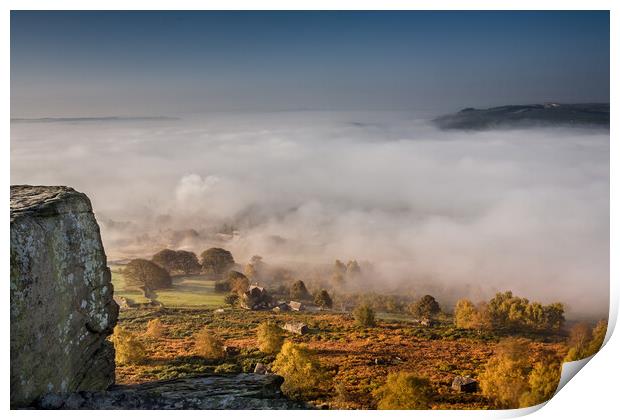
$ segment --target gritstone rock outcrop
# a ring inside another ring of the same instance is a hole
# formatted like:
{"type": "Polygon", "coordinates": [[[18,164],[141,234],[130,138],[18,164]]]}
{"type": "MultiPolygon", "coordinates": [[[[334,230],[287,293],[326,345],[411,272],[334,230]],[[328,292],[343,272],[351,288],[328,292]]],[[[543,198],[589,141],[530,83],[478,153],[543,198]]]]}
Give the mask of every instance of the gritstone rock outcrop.
{"type": "Polygon", "coordinates": [[[98,226],[88,197],[68,187],[54,186],[19,186],[11,186],[10,209],[10,298],[11,406],[26,406],[47,393],[63,393],[104,390],[114,383],[114,347],[105,339],[113,331],[118,315],[118,305],[114,302],[110,271],[107,264],[98,226]]]}

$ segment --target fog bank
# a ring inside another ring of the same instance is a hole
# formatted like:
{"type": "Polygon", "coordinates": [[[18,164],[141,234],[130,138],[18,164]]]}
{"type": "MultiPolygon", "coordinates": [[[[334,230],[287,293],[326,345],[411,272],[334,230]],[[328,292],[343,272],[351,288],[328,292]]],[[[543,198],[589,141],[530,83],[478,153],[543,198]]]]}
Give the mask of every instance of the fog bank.
{"type": "Polygon", "coordinates": [[[335,258],[372,262],[377,274],[374,283],[388,290],[405,285],[429,285],[462,291],[477,300],[503,288],[541,301],[564,301],[572,314],[603,314],[607,309],[609,284],[609,132],[558,128],[477,132],[442,132],[415,116],[404,113],[342,113],[294,112],[255,114],[215,114],[171,120],[11,123],[11,184],[66,184],[89,195],[101,226],[105,248],[110,259],[148,256],[165,246],[199,251],[215,245],[230,249],[239,263],[258,253],[268,262],[292,264],[331,264],[335,258]]]}

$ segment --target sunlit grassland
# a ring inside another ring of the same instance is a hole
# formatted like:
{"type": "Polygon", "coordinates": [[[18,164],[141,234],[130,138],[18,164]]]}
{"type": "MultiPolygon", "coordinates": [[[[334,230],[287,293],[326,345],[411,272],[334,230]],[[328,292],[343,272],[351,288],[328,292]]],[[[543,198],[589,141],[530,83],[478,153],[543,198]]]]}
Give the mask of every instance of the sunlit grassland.
{"type": "MultiPolygon", "coordinates": [[[[205,276],[197,275],[190,275],[186,276],[177,276],[173,277],[173,289],[156,290],[157,300],[167,307],[189,307],[216,308],[224,305],[224,298],[225,294],[215,292],[214,287],[215,281],[206,279],[205,276]]],[[[112,280],[115,290],[115,295],[133,300],[137,303],[144,303],[148,302],[141,290],[127,285],[121,272],[122,266],[111,266],[112,276],[112,280]]]]}

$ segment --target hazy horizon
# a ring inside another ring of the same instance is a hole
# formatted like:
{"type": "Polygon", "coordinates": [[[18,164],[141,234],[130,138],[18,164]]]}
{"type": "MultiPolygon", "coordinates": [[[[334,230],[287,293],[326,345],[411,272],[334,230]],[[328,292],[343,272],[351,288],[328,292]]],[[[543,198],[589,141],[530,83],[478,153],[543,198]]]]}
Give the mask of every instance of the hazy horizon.
{"type": "Polygon", "coordinates": [[[251,114],[220,114],[194,119],[164,121],[12,123],[12,183],[66,184],[90,195],[110,260],[149,256],[165,246],[199,252],[213,245],[230,249],[241,264],[257,253],[270,264],[326,265],[337,258],[371,262],[377,275],[371,284],[390,293],[408,285],[419,291],[438,290],[452,298],[462,293],[479,300],[505,288],[539,301],[564,301],[572,314],[599,314],[609,301],[609,134],[608,130],[545,128],[476,132],[440,131],[427,120],[408,113],[380,113],[291,112],[251,114]]]}

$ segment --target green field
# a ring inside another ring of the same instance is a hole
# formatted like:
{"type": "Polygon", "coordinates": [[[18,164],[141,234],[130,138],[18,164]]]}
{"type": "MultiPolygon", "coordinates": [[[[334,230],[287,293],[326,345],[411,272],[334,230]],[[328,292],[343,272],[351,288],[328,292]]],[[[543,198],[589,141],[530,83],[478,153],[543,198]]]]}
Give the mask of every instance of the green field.
{"type": "MultiPolygon", "coordinates": [[[[157,299],[167,307],[174,307],[181,308],[188,307],[215,308],[223,306],[225,294],[215,292],[214,287],[215,281],[206,279],[206,276],[196,275],[189,275],[187,276],[173,276],[173,289],[164,289],[156,291],[157,299]]],[[[115,291],[115,295],[127,298],[139,303],[144,303],[148,302],[141,290],[127,286],[123,277],[120,271],[121,266],[111,266],[112,274],[112,281],[115,291]]]]}

